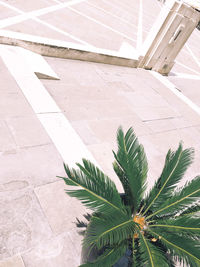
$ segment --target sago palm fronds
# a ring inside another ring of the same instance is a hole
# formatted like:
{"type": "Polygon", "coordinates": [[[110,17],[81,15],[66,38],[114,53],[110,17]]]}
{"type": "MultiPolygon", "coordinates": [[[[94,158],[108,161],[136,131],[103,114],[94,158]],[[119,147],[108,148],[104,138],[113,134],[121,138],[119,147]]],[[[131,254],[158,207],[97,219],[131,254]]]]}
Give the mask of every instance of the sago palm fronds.
{"type": "Polygon", "coordinates": [[[177,261],[188,267],[195,267],[200,266],[200,218],[199,216],[200,206],[197,202],[200,196],[200,176],[196,177],[181,188],[177,189],[177,185],[181,180],[186,171],[193,161],[194,155],[194,149],[184,149],[181,142],[176,151],[169,150],[166,156],[164,167],[160,176],[148,194],[145,194],[148,166],[146,157],[143,146],[139,142],[131,127],[125,135],[121,127],[117,134],[118,151],[114,155],[115,160],[113,164],[114,170],[122,184],[125,193],[123,197],[121,196],[112,180],[99,169],[90,162],[84,159],[82,164],[77,164],[78,169],[71,169],[65,165],[65,170],[68,177],[62,177],[68,186],[73,186],[73,189],[67,189],[66,191],[70,196],[78,198],[84,205],[92,210],[92,214],[85,217],[89,220],[88,225],[82,222],[78,221],[79,226],[87,226],[84,233],[83,248],[88,250],[88,255],[94,249],[101,252],[95,261],[83,263],[80,267],[112,267],[128,250],[132,252],[129,256],[129,266],[136,267],[174,267],[177,261]]]}

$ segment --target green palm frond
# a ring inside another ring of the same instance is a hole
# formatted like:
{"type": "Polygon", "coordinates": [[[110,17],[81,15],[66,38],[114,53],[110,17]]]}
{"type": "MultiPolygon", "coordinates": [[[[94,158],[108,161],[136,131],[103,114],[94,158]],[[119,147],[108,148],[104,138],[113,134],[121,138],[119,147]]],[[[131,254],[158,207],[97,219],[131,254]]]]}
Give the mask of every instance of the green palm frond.
{"type": "Polygon", "coordinates": [[[180,218],[182,216],[189,216],[187,215],[193,216],[198,215],[200,215],[196,213],[200,212],[200,205],[196,203],[195,204],[187,208],[180,214],[179,213],[180,218]]]}
{"type": "MultiPolygon", "coordinates": [[[[200,176],[195,177],[194,179],[186,183],[183,187],[179,188],[177,186],[187,169],[193,161],[194,153],[193,149],[183,149],[182,142],[175,151],[169,150],[166,157],[164,167],[159,178],[145,198],[144,193],[146,186],[146,181],[148,168],[147,161],[143,146],[139,142],[131,127],[125,134],[120,126],[117,135],[118,149],[117,153],[114,153],[115,160],[113,164],[113,168],[121,182],[125,194],[119,194],[113,181],[91,162],[84,159],[81,164],[77,164],[78,169],[70,169],[68,166],[64,165],[67,177],[61,177],[67,185],[72,186],[72,190],[66,190],[67,194],[80,200],[86,207],[90,208],[93,212],[84,216],[86,221],[77,220],[77,226],[84,229],[84,236],[82,246],[89,257],[91,251],[96,251],[97,259],[81,265],[81,267],[112,267],[125,253],[129,252],[129,266],[134,267],[175,267],[177,261],[188,267],[200,267],[200,219],[199,221],[200,207],[199,201],[200,193],[200,176]]],[[[85,261],[90,260],[90,257],[85,261]]]]}
{"type": "Polygon", "coordinates": [[[142,256],[144,265],[141,266],[150,267],[156,267],[160,266],[165,267],[169,267],[169,262],[166,257],[162,250],[161,250],[148,240],[144,235],[139,232],[140,238],[139,237],[140,247],[140,251],[142,252],[142,256]]]}
{"type": "Polygon", "coordinates": [[[176,234],[185,235],[195,238],[195,237],[198,238],[200,237],[200,222],[199,218],[196,218],[188,216],[183,216],[185,217],[178,217],[174,219],[169,220],[171,219],[161,221],[157,221],[156,224],[153,224],[149,225],[149,229],[155,231],[157,230],[155,229],[159,229],[166,232],[170,232],[176,234]]]}
{"type": "Polygon", "coordinates": [[[93,246],[91,245],[97,246],[98,250],[109,244],[110,246],[118,244],[125,240],[126,240],[131,237],[132,237],[135,230],[136,223],[134,223],[132,217],[131,217],[127,215],[123,215],[118,212],[117,212],[104,216],[96,217],[92,217],[87,229],[85,237],[83,241],[83,245],[84,247],[93,246]]]}
{"type": "Polygon", "coordinates": [[[147,217],[147,219],[148,219],[158,214],[162,215],[162,214],[170,212],[171,213],[177,211],[181,212],[179,211],[186,209],[188,205],[190,205],[197,201],[198,200],[196,199],[200,197],[200,176],[198,176],[193,179],[193,180],[189,182],[177,192],[172,196],[166,200],[161,204],[160,205],[159,209],[158,209],[152,214],[147,217]]]}
{"type": "Polygon", "coordinates": [[[177,184],[181,179],[186,171],[193,161],[194,155],[194,151],[192,148],[183,150],[182,144],[180,142],[178,149],[174,152],[170,150],[168,152],[165,160],[165,164],[162,173],[160,177],[157,181],[154,186],[151,190],[148,196],[145,200],[146,204],[146,208],[144,212],[144,216],[150,208],[154,209],[160,206],[160,203],[163,203],[164,200],[172,194],[174,189],[177,185],[177,184]]]}
{"type": "Polygon", "coordinates": [[[104,253],[98,257],[95,261],[86,263],[79,266],[80,267],[110,267],[114,265],[125,253],[127,248],[127,244],[122,242],[122,243],[117,246],[113,246],[115,247],[105,249],[104,253]]]}
{"type": "Polygon", "coordinates": [[[147,176],[148,166],[145,153],[142,145],[139,144],[138,140],[133,131],[131,127],[125,135],[121,127],[120,127],[117,134],[118,150],[116,154],[113,151],[116,162],[114,164],[114,169],[120,180],[122,184],[128,200],[131,204],[132,208],[136,210],[139,206],[143,196],[143,194],[146,188],[146,180],[147,176]]]}
{"type": "Polygon", "coordinates": [[[180,236],[176,234],[167,232],[167,233],[163,231],[163,229],[159,231],[157,228],[155,233],[155,231],[151,231],[152,235],[157,236],[162,243],[167,247],[170,253],[170,255],[174,256],[176,260],[181,263],[185,266],[195,267],[199,267],[200,265],[200,245],[199,243],[197,244],[196,240],[191,238],[192,237],[184,236],[180,236]]]}
{"type": "Polygon", "coordinates": [[[79,167],[81,166],[81,171],[73,169],[70,170],[68,166],[64,165],[67,177],[59,177],[64,180],[66,184],[79,187],[81,189],[67,190],[66,189],[66,193],[73,197],[79,198],[83,204],[91,209],[96,212],[103,212],[108,213],[116,210],[122,213],[125,212],[125,207],[122,202],[119,194],[114,183],[96,167],[88,161],[84,161],[85,167],[88,163],[86,171],[88,172],[89,167],[91,167],[90,171],[94,172],[93,178],[91,180],[91,173],[86,174],[82,171],[84,168],[83,166],[79,165],[79,167]]]}

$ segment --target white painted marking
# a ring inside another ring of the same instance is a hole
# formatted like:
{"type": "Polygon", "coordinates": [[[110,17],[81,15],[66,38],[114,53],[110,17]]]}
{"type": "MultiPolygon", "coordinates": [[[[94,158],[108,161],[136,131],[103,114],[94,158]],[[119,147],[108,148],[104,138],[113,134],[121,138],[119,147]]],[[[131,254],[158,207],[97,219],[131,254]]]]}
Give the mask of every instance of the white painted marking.
{"type": "MultiPolygon", "coordinates": [[[[88,1],[85,1],[85,3],[89,4],[91,6],[95,7],[95,8],[100,10],[106,14],[108,14],[108,15],[116,18],[120,21],[121,21],[126,24],[134,28],[137,28],[137,26],[120,17],[106,10],[105,9],[93,4],[88,1]]],[[[138,35],[134,32],[133,33],[134,35],[138,35]]]]}
{"type": "Polygon", "coordinates": [[[187,97],[181,93],[181,92],[177,90],[175,85],[172,83],[165,77],[158,73],[153,71],[148,71],[157,79],[171,91],[179,98],[185,103],[193,110],[198,114],[200,115],[200,107],[198,106],[194,103],[187,97]]]}
{"type": "Polygon", "coordinates": [[[143,24],[143,0],[139,0],[139,6],[138,21],[137,39],[137,49],[139,54],[140,54],[140,50],[142,45],[142,40],[143,24]]]}
{"type": "Polygon", "coordinates": [[[200,75],[200,72],[198,72],[195,70],[185,65],[178,61],[175,61],[175,63],[185,68],[186,69],[187,69],[195,73],[200,75]]]}
{"type": "Polygon", "coordinates": [[[200,67],[200,63],[196,56],[194,54],[187,44],[186,43],[186,47],[192,57],[198,66],[200,67]]]}
{"type": "Polygon", "coordinates": [[[95,47],[89,43],[84,41],[81,39],[62,30],[57,27],[50,24],[38,18],[34,18],[32,19],[40,23],[41,24],[42,24],[55,31],[62,34],[63,35],[69,37],[74,40],[88,47],[88,48],[91,47],[95,47]]]}
{"type": "MultiPolygon", "coordinates": [[[[59,5],[55,5],[48,7],[37,10],[32,11],[28,12],[24,12],[17,8],[15,8],[15,11],[19,10],[17,11],[22,14],[23,14],[22,16],[20,15],[15,17],[13,17],[17,19],[18,16],[18,22],[20,22],[27,19],[27,17],[30,18],[39,16],[51,13],[52,12],[62,9],[66,7],[75,5],[84,1],[86,0],[73,0],[68,2],[57,4],[59,5]]],[[[9,8],[13,9],[12,5],[7,4],[1,1],[0,0],[0,4],[1,4],[9,8]]],[[[8,19],[5,19],[0,22],[5,21],[8,19]]]]}
{"type": "Polygon", "coordinates": [[[84,158],[88,159],[93,162],[97,166],[98,166],[97,162],[91,154],[87,149],[78,135],[72,127],[69,122],[66,118],[62,113],[52,113],[50,114],[37,114],[37,116],[40,121],[49,135],[55,145],[57,149],[60,153],[63,159],[70,167],[74,167],[76,162],[81,162],[82,158],[84,158]]]}
{"type": "Polygon", "coordinates": [[[89,20],[94,22],[99,25],[112,31],[113,32],[114,32],[126,38],[127,39],[131,40],[132,41],[136,41],[132,38],[131,38],[125,34],[122,34],[124,33],[117,31],[119,30],[116,30],[109,26],[89,16],[88,16],[81,12],[73,8],[68,6],[67,8],[80,15],[81,16],[82,16],[88,19],[89,20]]]}
{"type": "MultiPolygon", "coordinates": [[[[75,37],[75,36],[68,33],[62,30],[57,27],[50,24],[34,16],[40,16],[37,14],[40,14],[42,10],[37,10],[32,12],[28,12],[26,13],[21,11],[20,9],[14,8],[14,10],[22,15],[17,16],[3,20],[0,21],[0,29],[5,27],[10,26],[14,24],[19,23],[28,19],[31,19],[63,35],[71,38],[80,43],[90,47],[94,47],[93,46],[79,38],[75,37]],[[33,16],[33,12],[35,12],[34,14],[33,16]],[[40,13],[38,13],[39,11],[40,11],[40,13]]],[[[11,5],[3,3],[0,0],[0,4],[2,4],[11,9],[13,9],[11,5]]],[[[72,4],[74,4],[75,1],[69,1],[71,2],[63,3],[62,2],[62,7],[63,9],[63,4],[68,5],[71,3],[72,4]]],[[[42,9],[43,14],[45,12],[49,13],[49,9],[45,8],[46,9],[42,9]]],[[[78,2],[86,1],[84,0],[76,0],[76,4],[78,2]]],[[[54,7],[58,8],[58,5],[52,7],[56,8],[54,7]]],[[[51,7],[51,12],[55,11],[54,10],[53,11],[51,7]]],[[[59,10],[60,8],[61,4],[60,6],[59,4],[59,10]]]]}
{"type": "Polygon", "coordinates": [[[131,45],[127,42],[123,42],[120,48],[119,52],[121,56],[124,56],[132,58],[135,57],[133,58],[138,58],[139,54],[138,56],[138,51],[131,45]]]}
{"type": "Polygon", "coordinates": [[[55,0],[51,0],[57,3],[63,3],[61,1],[55,0]]]}
{"type": "MultiPolygon", "coordinates": [[[[27,63],[28,66],[29,64],[29,68],[35,73],[38,78],[45,79],[54,79],[59,80],[59,78],[42,56],[31,51],[20,47],[15,47],[15,51],[17,51],[17,53],[21,54],[22,58],[24,58],[27,63]]],[[[8,48],[9,50],[9,45],[8,48]]]]}
{"type": "Polygon", "coordinates": [[[175,75],[170,75],[169,73],[168,78],[169,76],[172,77],[174,76],[175,78],[188,79],[196,80],[200,80],[200,75],[193,75],[185,73],[172,73],[175,75]]]}
{"type": "MultiPolygon", "coordinates": [[[[18,13],[23,14],[24,14],[24,12],[15,7],[4,2],[0,1],[0,5],[5,6],[5,7],[10,9],[18,13]]],[[[3,21],[2,19],[1,21],[3,21]]]]}
{"type": "Polygon", "coordinates": [[[26,61],[25,57],[22,56],[17,47],[12,46],[0,45],[0,55],[8,68],[10,72],[15,79],[18,85],[29,102],[30,102],[33,109],[36,113],[56,112],[60,112],[60,110],[50,96],[42,84],[38,79],[31,68],[29,63],[26,61]]]}
{"type": "Polygon", "coordinates": [[[30,67],[15,47],[9,47],[1,44],[0,49],[0,54],[5,64],[21,89],[43,126],[46,130],[63,159],[70,167],[74,167],[76,162],[80,162],[82,158],[90,159],[94,164],[98,165],[91,153],[88,150],[78,135],[74,130],[55,102],[46,90],[42,84],[37,78],[30,67]]]}

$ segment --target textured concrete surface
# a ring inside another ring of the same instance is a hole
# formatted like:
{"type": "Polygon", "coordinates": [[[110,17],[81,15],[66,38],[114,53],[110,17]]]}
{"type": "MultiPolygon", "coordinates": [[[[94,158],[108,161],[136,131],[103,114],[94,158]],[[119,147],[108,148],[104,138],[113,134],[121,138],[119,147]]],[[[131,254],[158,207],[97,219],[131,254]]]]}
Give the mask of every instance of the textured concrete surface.
{"type": "MultiPolygon", "coordinates": [[[[80,261],[81,251],[81,238],[73,222],[86,211],[79,202],[68,197],[64,191],[65,185],[56,175],[64,176],[63,160],[56,147],[41,124],[22,91],[5,65],[0,58],[0,73],[1,77],[0,94],[0,267],[77,267],[80,261]]],[[[191,146],[195,147],[196,153],[195,162],[185,176],[185,181],[200,173],[199,161],[200,157],[200,115],[178,97],[148,71],[123,67],[46,57],[45,59],[60,78],[60,80],[40,80],[50,95],[54,99],[64,115],[81,138],[85,146],[92,154],[104,171],[115,181],[121,192],[121,186],[112,170],[111,164],[113,160],[112,149],[116,149],[115,137],[117,128],[122,125],[126,131],[132,125],[145,148],[149,162],[149,172],[148,179],[150,187],[159,175],[163,166],[165,154],[170,147],[175,149],[181,139],[186,147],[191,146]]],[[[72,41],[76,43],[119,51],[123,44],[126,43],[138,49],[151,27],[162,6],[160,2],[153,0],[143,1],[115,0],[109,1],[105,0],[71,1],[46,0],[29,1],[0,1],[0,28],[12,30],[61,40],[72,41]]],[[[186,96],[195,104],[199,106],[200,70],[200,52],[199,48],[200,36],[199,31],[195,30],[180,54],[175,65],[166,81],[170,81],[186,96]]],[[[72,152],[68,147],[64,148],[70,156],[72,152]]],[[[33,87],[27,83],[29,90],[33,87]]],[[[21,64],[20,59],[17,64],[21,64]]]]}

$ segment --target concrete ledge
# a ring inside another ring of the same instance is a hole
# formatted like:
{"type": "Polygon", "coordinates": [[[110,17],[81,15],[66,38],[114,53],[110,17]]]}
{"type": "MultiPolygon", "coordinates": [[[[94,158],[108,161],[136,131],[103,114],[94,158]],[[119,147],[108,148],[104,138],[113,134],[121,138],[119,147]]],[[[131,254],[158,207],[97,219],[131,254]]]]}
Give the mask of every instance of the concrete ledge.
{"type": "Polygon", "coordinates": [[[9,31],[4,30],[0,30],[0,43],[3,44],[18,46],[27,49],[44,56],[55,57],[69,59],[73,59],[94,62],[115,65],[130,67],[136,68],[138,65],[138,57],[133,54],[133,58],[128,57],[122,53],[103,49],[96,48],[92,46],[86,46],[73,43],[56,40],[25,34],[9,31]]]}

